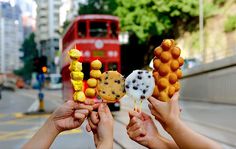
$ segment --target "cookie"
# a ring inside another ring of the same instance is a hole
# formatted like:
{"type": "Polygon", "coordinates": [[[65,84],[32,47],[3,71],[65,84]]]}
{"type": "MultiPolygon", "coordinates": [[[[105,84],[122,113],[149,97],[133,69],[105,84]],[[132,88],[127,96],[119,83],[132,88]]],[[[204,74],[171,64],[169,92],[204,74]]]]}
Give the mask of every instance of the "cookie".
{"type": "Polygon", "coordinates": [[[125,80],[124,78],[119,72],[115,71],[106,71],[108,72],[104,72],[101,76],[99,80],[98,78],[97,91],[98,95],[104,100],[108,101],[109,102],[114,102],[122,98],[125,94],[125,80]]]}
{"type": "Polygon", "coordinates": [[[153,96],[158,99],[162,101],[169,101],[172,96],[173,96],[175,92],[179,91],[180,87],[179,79],[183,78],[182,77],[182,72],[180,68],[184,63],[184,59],[180,56],[181,52],[180,48],[176,46],[175,41],[171,39],[167,39],[162,42],[161,46],[155,48],[154,53],[155,56],[153,61],[153,65],[154,69],[153,72],[153,76],[155,80],[155,85],[153,93],[153,96]]]}
{"type": "Polygon", "coordinates": [[[155,84],[154,79],[152,73],[145,70],[135,70],[126,78],[125,83],[125,88],[127,95],[134,99],[139,100],[144,100],[150,97],[152,94],[154,90],[155,84]]]}

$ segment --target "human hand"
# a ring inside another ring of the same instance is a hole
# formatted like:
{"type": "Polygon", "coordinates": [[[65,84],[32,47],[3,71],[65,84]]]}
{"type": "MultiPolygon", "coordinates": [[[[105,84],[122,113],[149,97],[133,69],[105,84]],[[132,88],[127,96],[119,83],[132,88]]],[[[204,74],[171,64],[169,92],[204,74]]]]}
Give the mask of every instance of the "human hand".
{"type": "Polygon", "coordinates": [[[102,103],[103,104],[100,104],[98,108],[98,112],[92,112],[88,120],[88,125],[87,123],[86,128],[88,132],[92,131],[94,135],[94,141],[97,148],[108,148],[106,149],[112,148],[113,144],[113,118],[108,106],[106,104],[102,103]]]}
{"type": "Polygon", "coordinates": [[[151,97],[147,100],[151,103],[148,106],[152,114],[153,115],[154,115],[156,120],[158,120],[166,131],[169,132],[171,128],[172,130],[173,128],[178,121],[180,121],[180,110],[178,102],[179,94],[179,92],[178,92],[173,95],[173,97],[169,100],[171,101],[166,102],[158,101],[160,100],[153,98],[155,97],[151,97]]]}
{"type": "Polygon", "coordinates": [[[127,132],[130,138],[136,142],[148,148],[153,149],[160,148],[164,149],[173,148],[178,148],[176,144],[173,141],[169,140],[168,140],[160,135],[157,128],[154,123],[151,117],[145,113],[144,112],[130,111],[129,113],[130,121],[128,125],[127,126],[127,132]]]}
{"type": "Polygon", "coordinates": [[[49,120],[49,122],[53,124],[58,131],[59,133],[66,130],[74,129],[80,126],[84,121],[88,115],[90,111],[94,110],[93,109],[92,105],[88,105],[88,103],[87,102],[83,103],[79,103],[72,101],[74,100],[70,100],[68,101],[56,109],[50,117],[49,120]]]}

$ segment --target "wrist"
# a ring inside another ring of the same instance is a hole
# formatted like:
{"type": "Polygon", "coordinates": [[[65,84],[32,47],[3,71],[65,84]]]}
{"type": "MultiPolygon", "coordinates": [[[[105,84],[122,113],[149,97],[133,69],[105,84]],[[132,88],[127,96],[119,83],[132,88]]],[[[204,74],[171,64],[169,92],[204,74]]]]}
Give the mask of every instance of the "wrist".
{"type": "Polygon", "coordinates": [[[170,134],[175,133],[173,132],[177,132],[178,128],[182,125],[182,122],[180,118],[178,118],[176,119],[172,121],[170,121],[172,122],[168,124],[165,130],[170,134]]]}
{"type": "Polygon", "coordinates": [[[50,132],[52,134],[56,136],[61,132],[57,127],[56,128],[55,122],[54,122],[52,117],[49,117],[45,124],[45,125],[50,132]]]}
{"type": "Polygon", "coordinates": [[[104,149],[104,148],[108,149],[112,149],[113,147],[113,138],[111,139],[107,139],[101,142],[97,145],[97,149],[104,149]]]}
{"type": "Polygon", "coordinates": [[[148,146],[146,146],[147,148],[152,149],[160,148],[164,149],[168,149],[169,147],[169,145],[165,138],[161,137],[163,136],[157,135],[155,138],[154,136],[152,140],[149,141],[152,141],[148,143],[148,146]],[[154,140],[156,141],[153,141],[154,140]]]}

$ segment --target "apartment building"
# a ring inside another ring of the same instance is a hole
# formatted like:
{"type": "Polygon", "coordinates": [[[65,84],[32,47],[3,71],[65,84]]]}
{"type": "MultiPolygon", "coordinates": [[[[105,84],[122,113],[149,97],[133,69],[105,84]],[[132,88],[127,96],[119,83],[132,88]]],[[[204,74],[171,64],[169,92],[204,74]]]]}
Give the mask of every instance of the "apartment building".
{"type": "Polygon", "coordinates": [[[40,54],[43,55],[47,56],[47,61],[49,68],[50,73],[54,73],[56,71],[55,60],[55,56],[59,49],[59,39],[60,37],[57,31],[59,30],[60,15],[59,15],[61,3],[61,0],[36,0],[37,6],[36,28],[36,40],[39,51],[40,54]]]}
{"type": "Polygon", "coordinates": [[[14,6],[7,2],[0,2],[0,72],[6,73],[10,73],[19,68],[22,67],[22,63],[20,59],[22,55],[22,54],[19,50],[23,41],[23,30],[21,16],[21,11],[18,5],[14,5],[14,6]]]}

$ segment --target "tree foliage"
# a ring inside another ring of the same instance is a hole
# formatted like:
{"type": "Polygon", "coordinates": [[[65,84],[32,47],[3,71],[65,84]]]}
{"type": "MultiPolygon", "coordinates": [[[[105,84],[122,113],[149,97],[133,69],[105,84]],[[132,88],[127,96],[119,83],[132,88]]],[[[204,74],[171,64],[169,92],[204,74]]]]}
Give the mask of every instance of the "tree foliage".
{"type": "Polygon", "coordinates": [[[198,1],[188,0],[181,0],[177,1],[171,0],[170,1],[164,0],[128,0],[130,1],[124,0],[117,0],[118,7],[114,13],[119,16],[121,20],[121,24],[122,30],[130,31],[134,32],[138,36],[141,41],[146,41],[149,36],[156,35],[161,35],[168,34],[173,37],[178,37],[179,33],[182,29],[189,30],[193,30],[192,26],[196,27],[196,23],[198,20],[198,13],[199,15],[198,6],[198,1]]]}
{"type": "Polygon", "coordinates": [[[27,80],[31,78],[31,75],[34,70],[33,59],[38,56],[38,54],[35,41],[35,35],[33,32],[29,37],[25,39],[20,49],[19,50],[23,53],[23,57],[22,55],[21,60],[23,61],[24,65],[21,69],[15,71],[15,74],[22,76],[25,80],[27,80]]]}
{"type": "Polygon", "coordinates": [[[88,0],[87,3],[83,4],[84,3],[79,3],[79,7],[78,14],[113,14],[113,11],[116,9],[117,5],[116,1],[114,0],[88,0]]]}

